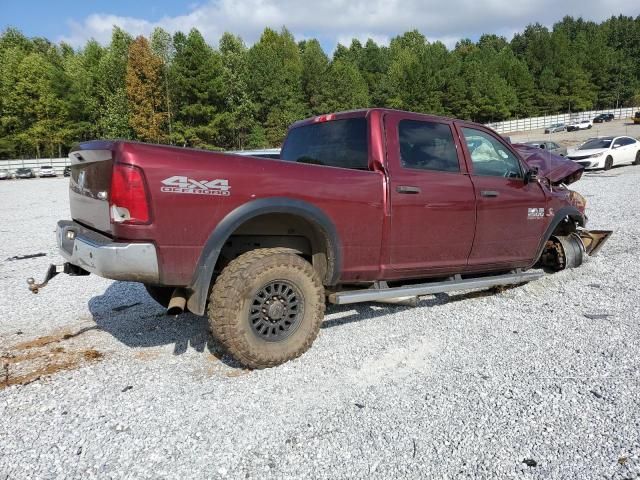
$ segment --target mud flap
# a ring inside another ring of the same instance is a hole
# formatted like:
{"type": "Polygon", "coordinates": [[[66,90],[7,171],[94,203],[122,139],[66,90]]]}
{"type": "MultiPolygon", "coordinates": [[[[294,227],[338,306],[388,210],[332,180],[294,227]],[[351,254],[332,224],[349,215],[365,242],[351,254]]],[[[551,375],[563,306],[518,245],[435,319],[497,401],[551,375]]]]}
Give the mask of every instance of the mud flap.
{"type": "Polygon", "coordinates": [[[588,255],[593,256],[597,255],[601,248],[614,231],[600,230],[590,230],[578,229],[576,232],[582,241],[585,251],[588,255]]]}

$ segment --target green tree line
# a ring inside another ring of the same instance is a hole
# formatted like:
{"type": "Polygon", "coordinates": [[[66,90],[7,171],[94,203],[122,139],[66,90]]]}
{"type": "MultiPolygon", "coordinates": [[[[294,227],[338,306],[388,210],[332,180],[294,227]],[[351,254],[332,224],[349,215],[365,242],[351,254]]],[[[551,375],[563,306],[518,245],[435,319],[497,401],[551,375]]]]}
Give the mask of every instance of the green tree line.
{"type": "Polygon", "coordinates": [[[215,47],[208,44],[198,30],[171,34],[159,28],[148,37],[133,37],[116,26],[106,47],[91,39],[80,50],[42,38],[28,38],[12,27],[0,35],[0,158],[64,156],[75,142],[97,138],[120,138],[210,149],[246,149],[280,145],[290,123],[310,115],[364,107],[379,106],[450,116],[484,122],[552,113],[640,104],[640,17],[617,16],[600,23],[566,17],[550,29],[539,24],[529,25],[511,40],[492,34],[482,35],[477,42],[462,38],[452,50],[414,30],[393,38],[388,46],[353,40],[349,46],[338,45],[330,58],[315,39],[297,42],[289,31],[265,29],[259,40],[249,48],[239,36],[226,32],[215,47]]]}

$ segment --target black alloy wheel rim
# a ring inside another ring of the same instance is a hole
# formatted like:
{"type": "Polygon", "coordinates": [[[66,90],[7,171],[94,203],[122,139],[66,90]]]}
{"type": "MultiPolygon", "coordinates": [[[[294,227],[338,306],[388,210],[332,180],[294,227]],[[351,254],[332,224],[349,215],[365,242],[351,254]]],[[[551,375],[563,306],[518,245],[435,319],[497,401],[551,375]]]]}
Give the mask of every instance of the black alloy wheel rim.
{"type": "Polygon", "coordinates": [[[263,286],[254,296],[251,303],[249,315],[249,320],[253,333],[259,338],[265,341],[274,342],[283,341],[295,332],[302,320],[304,313],[304,304],[303,297],[299,289],[289,281],[283,280],[275,280],[263,286]]]}

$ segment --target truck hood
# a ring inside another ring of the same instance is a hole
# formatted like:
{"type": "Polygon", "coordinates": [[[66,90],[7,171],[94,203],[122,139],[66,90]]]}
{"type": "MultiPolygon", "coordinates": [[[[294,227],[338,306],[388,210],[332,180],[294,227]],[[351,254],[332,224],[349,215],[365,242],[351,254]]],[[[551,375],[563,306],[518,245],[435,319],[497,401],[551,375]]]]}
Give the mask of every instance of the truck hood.
{"type": "Polygon", "coordinates": [[[534,167],[538,168],[539,176],[547,178],[553,184],[569,184],[575,182],[581,178],[584,167],[573,161],[548,151],[522,144],[514,144],[513,146],[518,152],[529,167],[534,167]]]}

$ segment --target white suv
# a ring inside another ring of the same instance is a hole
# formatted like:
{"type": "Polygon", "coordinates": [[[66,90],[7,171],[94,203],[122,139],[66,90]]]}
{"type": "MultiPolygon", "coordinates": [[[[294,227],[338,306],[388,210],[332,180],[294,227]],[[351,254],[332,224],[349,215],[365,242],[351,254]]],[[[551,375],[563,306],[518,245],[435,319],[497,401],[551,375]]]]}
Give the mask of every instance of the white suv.
{"type": "Polygon", "coordinates": [[[44,165],[39,167],[39,177],[55,177],[57,176],[55,171],[53,167],[49,165],[44,165]]]}
{"type": "Polygon", "coordinates": [[[586,129],[591,129],[593,126],[592,121],[588,119],[584,119],[586,120],[577,120],[567,125],[567,131],[572,131],[586,129]]]}

